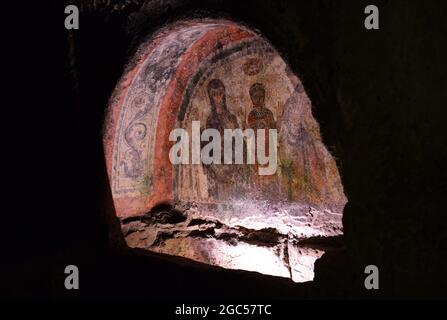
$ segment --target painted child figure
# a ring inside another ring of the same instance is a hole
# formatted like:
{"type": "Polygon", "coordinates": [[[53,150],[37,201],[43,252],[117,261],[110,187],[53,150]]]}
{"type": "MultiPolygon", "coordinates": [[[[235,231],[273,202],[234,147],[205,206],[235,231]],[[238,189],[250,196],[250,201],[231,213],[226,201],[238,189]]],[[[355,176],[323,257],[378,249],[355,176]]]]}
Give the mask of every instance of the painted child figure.
{"type": "MultiPolygon", "coordinates": [[[[253,129],[257,139],[257,129],[265,129],[264,150],[265,157],[269,157],[269,129],[278,129],[272,111],[265,106],[265,97],[266,93],[265,86],[260,83],[255,83],[249,88],[249,93],[252,103],[252,109],[247,118],[247,128],[253,129]]],[[[253,167],[252,174],[253,178],[252,182],[255,184],[254,189],[269,192],[265,190],[272,181],[274,176],[259,176],[258,166],[263,166],[256,161],[256,163],[253,167]]],[[[256,138],[256,159],[258,159],[258,141],[256,138]]]]}

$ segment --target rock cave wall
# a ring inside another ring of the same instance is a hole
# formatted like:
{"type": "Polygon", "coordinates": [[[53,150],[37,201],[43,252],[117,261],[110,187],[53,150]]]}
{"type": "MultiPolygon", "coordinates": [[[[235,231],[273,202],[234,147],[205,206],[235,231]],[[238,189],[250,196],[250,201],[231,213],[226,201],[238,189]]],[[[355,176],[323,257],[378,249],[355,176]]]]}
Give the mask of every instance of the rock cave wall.
{"type": "Polygon", "coordinates": [[[6,198],[13,202],[4,218],[4,247],[6,275],[2,282],[12,295],[19,297],[117,297],[130,298],[241,297],[308,298],[409,297],[445,296],[446,244],[446,221],[445,208],[447,150],[445,146],[446,127],[446,74],[442,68],[447,52],[445,11],[447,3],[440,1],[376,0],[380,10],[381,30],[370,32],[363,27],[365,7],[370,1],[305,1],[135,0],[79,0],[29,4],[28,11],[19,6],[9,26],[15,31],[6,35],[13,45],[4,50],[21,63],[6,63],[10,84],[29,82],[25,95],[22,86],[13,85],[5,91],[12,101],[20,101],[24,108],[4,108],[13,127],[4,134],[21,137],[20,143],[6,139],[10,162],[5,173],[8,185],[6,198]],[[349,200],[343,212],[344,245],[339,252],[328,252],[316,262],[315,280],[310,284],[292,284],[284,279],[194,265],[189,267],[161,259],[161,255],[123,255],[111,251],[122,238],[119,224],[115,230],[116,216],[105,167],[101,133],[105,107],[136,46],[150,33],[185,17],[226,17],[243,22],[260,31],[288,61],[292,70],[301,80],[313,104],[313,115],[319,123],[323,141],[336,159],[349,200]],[[84,277],[80,293],[68,292],[61,286],[64,267],[75,260],[81,264],[84,277]],[[66,2],[75,2],[81,9],[81,28],[68,34],[62,24],[66,2]],[[369,264],[380,265],[380,291],[364,291],[364,267],[369,264]],[[39,248],[31,258],[29,249],[30,243],[39,248]],[[20,265],[8,264],[19,258],[23,260],[20,265]],[[23,148],[23,141],[34,141],[23,148]],[[20,131],[15,125],[20,118],[20,131]]]}

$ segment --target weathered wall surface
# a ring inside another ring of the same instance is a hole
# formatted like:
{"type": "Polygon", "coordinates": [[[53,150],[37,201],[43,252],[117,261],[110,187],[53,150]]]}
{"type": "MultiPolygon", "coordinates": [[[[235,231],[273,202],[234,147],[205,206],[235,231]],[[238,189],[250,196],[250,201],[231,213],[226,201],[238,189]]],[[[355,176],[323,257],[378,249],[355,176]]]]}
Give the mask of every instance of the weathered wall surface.
{"type": "Polygon", "coordinates": [[[322,143],[318,125],[312,116],[311,103],[301,83],[274,49],[258,35],[227,21],[191,21],[166,28],[142,47],[132,68],[126,72],[116,90],[110,106],[105,139],[108,168],[118,216],[127,216],[145,213],[157,204],[192,201],[203,203],[220,203],[229,204],[233,201],[255,199],[306,204],[340,213],[346,201],[335,162],[322,143]],[[175,128],[184,128],[192,137],[191,126],[193,121],[200,121],[201,129],[223,127],[227,129],[275,129],[278,133],[278,158],[273,175],[261,177],[258,170],[259,164],[238,166],[228,165],[172,165],[168,158],[173,142],[169,141],[169,133],[175,128]],[[235,118],[233,123],[227,123],[214,109],[207,87],[211,81],[218,81],[222,86],[226,116],[235,118]],[[250,90],[255,84],[263,96],[262,106],[257,110],[251,100],[250,90]]]}

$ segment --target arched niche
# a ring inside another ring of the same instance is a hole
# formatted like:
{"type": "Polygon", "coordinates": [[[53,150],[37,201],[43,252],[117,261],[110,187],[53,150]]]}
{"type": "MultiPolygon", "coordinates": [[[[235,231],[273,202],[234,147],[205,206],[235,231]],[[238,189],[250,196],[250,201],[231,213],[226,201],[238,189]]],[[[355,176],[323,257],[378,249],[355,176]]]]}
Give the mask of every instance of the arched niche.
{"type": "Polygon", "coordinates": [[[302,248],[294,253],[292,246],[298,247],[302,239],[340,235],[342,211],[346,201],[336,163],[322,142],[318,124],[312,115],[312,105],[301,82],[270,43],[259,34],[231,21],[201,19],[180,22],[164,28],[142,45],[117,86],[109,106],[104,138],[107,166],[116,212],[121,221],[127,242],[131,246],[188,257],[199,261],[231,268],[238,268],[291,277],[298,281],[309,280],[313,262],[321,255],[321,251],[302,248]],[[192,121],[200,121],[201,130],[209,127],[252,128],[273,128],[277,130],[277,161],[274,175],[259,176],[258,165],[214,165],[190,164],[172,165],[168,154],[175,143],[168,138],[174,129],[182,128],[192,136],[192,121]],[[224,109],[217,111],[213,103],[216,90],[223,100],[224,109]],[[164,219],[154,208],[169,205],[173,210],[164,213],[164,219]],[[166,234],[184,234],[167,244],[166,234]],[[234,241],[257,247],[253,250],[240,245],[239,251],[234,241]],[[275,258],[284,261],[284,266],[276,268],[275,258]],[[223,245],[211,244],[206,239],[212,237],[223,245]],[[263,247],[276,247],[277,256],[268,249],[262,251],[263,247]],[[210,234],[202,233],[203,229],[211,226],[210,234]],[[219,238],[218,234],[228,234],[227,238],[219,238]],[[264,267],[260,266],[257,257],[264,262],[264,267]]]}

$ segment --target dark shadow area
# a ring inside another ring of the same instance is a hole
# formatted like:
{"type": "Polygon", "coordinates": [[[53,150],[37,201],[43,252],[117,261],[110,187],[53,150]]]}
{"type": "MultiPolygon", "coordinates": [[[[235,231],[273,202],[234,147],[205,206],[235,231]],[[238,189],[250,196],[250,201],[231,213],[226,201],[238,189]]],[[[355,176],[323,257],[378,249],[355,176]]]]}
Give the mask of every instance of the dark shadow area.
{"type": "Polygon", "coordinates": [[[64,2],[52,1],[46,5],[10,8],[6,52],[9,56],[6,77],[8,84],[4,109],[4,150],[8,163],[5,167],[8,209],[3,211],[1,286],[0,297],[5,298],[208,298],[361,298],[446,297],[447,283],[445,276],[447,244],[445,207],[447,149],[445,145],[447,131],[446,74],[441,67],[447,54],[445,36],[447,30],[444,14],[445,3],[438,1],[376,1],[381,10],[381,30],[370,32],[363,27],[365,1],[176,1],[136,1],[117,7],[100,2],[83,1],[79,30],[69,33],[64,27],[64,2]],[[289,280],[248,272],[226,270],[168,256],[126,249],[115,216],[105,168],[102,144],[102,130],[105,108],[117,82],[139,42],[147,35],[165,24],[183,17],[225,17],[260,30],[282,54],[302,81],[313,103],[313,113],[320,125],[324,143],[336,158],[349,202],[344,211],[344,245],[317,260],[315,282],[296,284],[289,280]],[[82,277],[79,291],[64,290],[64,267],[70,264],[78,265],[82,277]],[[363,286],[365,265],[376,264],[380,270],[380,291],[366,291],[363,286]]]}

